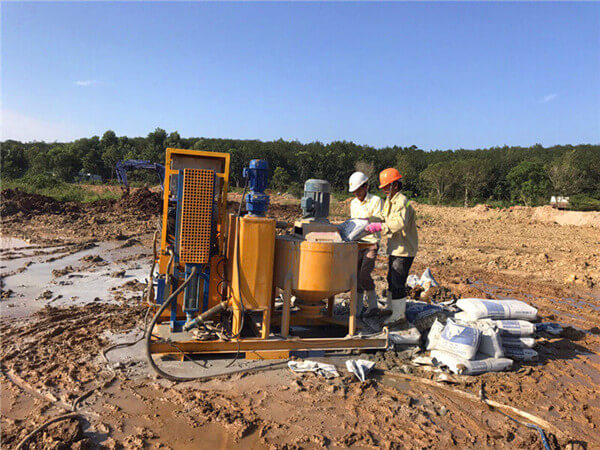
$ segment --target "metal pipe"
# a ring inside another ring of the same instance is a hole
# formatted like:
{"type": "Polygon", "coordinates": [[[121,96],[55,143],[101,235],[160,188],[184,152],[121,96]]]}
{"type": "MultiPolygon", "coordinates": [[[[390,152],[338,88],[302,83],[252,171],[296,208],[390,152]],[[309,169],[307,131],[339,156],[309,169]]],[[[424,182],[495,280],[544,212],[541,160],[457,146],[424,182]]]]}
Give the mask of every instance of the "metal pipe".
{"type": "Polygon", "coordinates": [[[193,320],[185,324],[183,328],[184,331],[188,331],[192,329],[197,327],[212,317],[221,312],[226,310],[229,304],[229,301],[221,301],[220,303],[204,312],[193,320]]]}

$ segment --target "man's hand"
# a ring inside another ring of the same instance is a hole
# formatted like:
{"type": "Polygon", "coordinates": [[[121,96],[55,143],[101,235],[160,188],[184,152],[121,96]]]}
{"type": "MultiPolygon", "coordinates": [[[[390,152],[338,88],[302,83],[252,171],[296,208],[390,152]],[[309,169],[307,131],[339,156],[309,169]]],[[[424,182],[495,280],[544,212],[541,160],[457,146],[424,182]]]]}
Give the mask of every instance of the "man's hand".
{"type": "Polygon", "coordinates": [[[370,234],[380,232],[382,229],[382,224],[380,223],[371,223],[365,227],[365,231],[366,231],[370,234]]]}

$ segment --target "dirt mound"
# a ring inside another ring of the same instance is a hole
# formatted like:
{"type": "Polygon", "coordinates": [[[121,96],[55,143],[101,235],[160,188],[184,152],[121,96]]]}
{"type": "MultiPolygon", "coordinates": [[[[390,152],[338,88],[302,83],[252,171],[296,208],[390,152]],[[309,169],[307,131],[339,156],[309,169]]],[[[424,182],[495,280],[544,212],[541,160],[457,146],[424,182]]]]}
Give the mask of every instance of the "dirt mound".
{"type": "MultiPolygon", "coordinates": [[[[280,221],[290,222],[292,223],[302,217],[302,211],[299,205],[293,204],[286,204],[270,203],[267,213],[267,217],[276,219],[280,221]]],[[[230,200],[228,203],[228,213],[232,213],[237,214],[239,206],[239,202],[230,200]]],[[[245,212],[245,205],[242,205],[242,212],[245,212]]]]}
{"type": "Polygon", "coordinates": [[[147,213],[157,214],[161,212],[162,208],[162,198],[161,193],[152,192],[146,188],[142,188],[132,192],[128,195],[125,195],[115,203],[115,209],[125,211],[137,211],[147,213]]]}
{"type": "Polygon", "coordinates": [[[18,189],[5,189],[0,194],[0,215],[5,216],[9,216],[21,213],[26,215],[39,214],[62,214],[66,212],[78,212],[79,208],[74,205],[60,202],[52,198],[43,195],[27,193],[18,189]]]}
{"type": "Polygon", "coordinates": [[[556,223],[560,225],[587,226],[600,227],[600,212],[590,211],[566,211],[558,210],[549,206],[540,207],[534,208],[533,219],[542,222],[556,223]]]}
{"type": "Polygon", "coordinates": [[[302,211],[299,205],[273,204],[269,206],[268,217],[275,218],[279,220],[293,223],[294,221],[299,219],[302,215],[302,211]]]}

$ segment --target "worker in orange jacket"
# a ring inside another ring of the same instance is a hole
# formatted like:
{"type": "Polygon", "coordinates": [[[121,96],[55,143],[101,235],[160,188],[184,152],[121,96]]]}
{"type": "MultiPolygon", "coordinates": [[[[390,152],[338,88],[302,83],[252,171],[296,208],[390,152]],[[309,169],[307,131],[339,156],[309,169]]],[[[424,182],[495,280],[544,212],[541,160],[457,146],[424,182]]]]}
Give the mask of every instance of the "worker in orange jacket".
{"type": "Polygon", "coordinates": [[[391,311],[391,315],[385,320],[384,325],[393,326],[401,322],[405,318],[406,289],[406,281],[412,264],[418,250],[418,238],[416,222],[416,213],[410,201],[400,191],[402,187],[401,180],[402,176],[396,168],[389,168],[382,171],[379,176],[380,182],[379,188],[383,190],[387,197],[380,214],[381,223],[376,222],[368,225],[365,230],[370,233],[381,232],[382,237],[387,237],[388,271],[387,277],[388,287],[386,310],[391,311]]]}

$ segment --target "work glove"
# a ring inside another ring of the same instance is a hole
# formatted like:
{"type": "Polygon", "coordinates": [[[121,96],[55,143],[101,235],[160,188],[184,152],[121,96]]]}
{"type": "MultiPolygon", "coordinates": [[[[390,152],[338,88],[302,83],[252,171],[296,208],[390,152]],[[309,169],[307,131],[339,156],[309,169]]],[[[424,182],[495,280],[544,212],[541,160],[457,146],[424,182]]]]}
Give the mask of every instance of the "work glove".
{"type": "Polygon", "coordinates": [[[368,225],[367,225],[365,229],[368,233],[376,233],[381,231],[382,229],[382,224],[380,223],[372,223],[368,225]]]}

